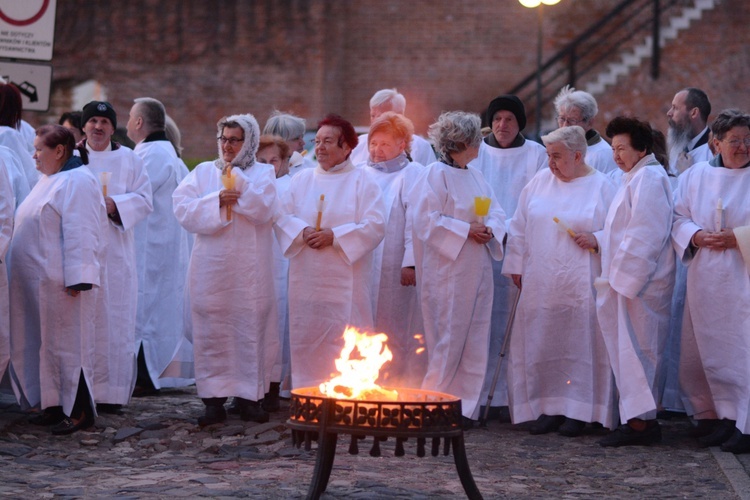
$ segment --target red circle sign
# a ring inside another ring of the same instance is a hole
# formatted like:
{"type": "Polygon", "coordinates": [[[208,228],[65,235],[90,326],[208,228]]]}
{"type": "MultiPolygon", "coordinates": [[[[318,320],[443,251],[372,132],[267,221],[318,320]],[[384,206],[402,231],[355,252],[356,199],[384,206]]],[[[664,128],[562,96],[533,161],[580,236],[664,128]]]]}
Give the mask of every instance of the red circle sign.
{"type": "Polygon", "coordinates": [[[32,16],[26,19],[14,19],[8,16],[0,8],[0,18],[7,23],[16,26],[27,26],[39,20],[43,16],[47,9],[49,5],[49,0],[43,0],[43,3],[39,11],[32,16]]]}

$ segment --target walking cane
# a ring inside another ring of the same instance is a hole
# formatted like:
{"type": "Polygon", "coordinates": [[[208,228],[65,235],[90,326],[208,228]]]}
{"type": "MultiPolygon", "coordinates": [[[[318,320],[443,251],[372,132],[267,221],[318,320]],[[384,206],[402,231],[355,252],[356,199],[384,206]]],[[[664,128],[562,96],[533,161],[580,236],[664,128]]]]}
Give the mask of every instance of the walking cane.
{"type": "Polygon", "coordinates": [[[493,396],[498,380],[501,369],[502,361],[505,357],[512,330],[512,326],[520,296],[521,291],[519,288],[514,299],[513,305],[510,313],[506,327],[504,340],[499,355],[498,361],[489,390],[487,401],[483,415],[480,421],[480,426],[485,428],[490,408],[490,407],[493,396]]]}

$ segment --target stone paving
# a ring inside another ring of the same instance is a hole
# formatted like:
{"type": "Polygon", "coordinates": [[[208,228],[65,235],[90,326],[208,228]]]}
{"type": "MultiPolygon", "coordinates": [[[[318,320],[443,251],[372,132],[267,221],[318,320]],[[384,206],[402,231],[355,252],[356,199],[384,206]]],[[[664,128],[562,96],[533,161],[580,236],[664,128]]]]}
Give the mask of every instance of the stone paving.
{"type": "MultiPolygon", "coordinates": [[[[162,390],[160,395],[135,400],[118,415],[101,415],[92,429],[67,436],[52,436],[48,429],[27,424],[27,417],[8,396],[0,397],[0,497],[29,499],[34,498],[304,498],[312,477],[316,452],[293,447],[285,422],[288,404],[266,424],[246,423],[231,415],[225,423],[200,429],[196,420],[203,408],[194,387],[162,390]]],[[[750,457],[737,457],[712,449],[701,449],[686,435],[687,419],[663,420],[663,443],[653,447],[602,448],[596,443],[607,431],[593,428],[577,439],[556,435],[530,436],[524,426],[490,421],[486,427],[465,432],[467,454],[474,479],[485,498],[693,498],[732,499],[749,497],[748,476],[750,457]]],[[[444,499],[465,497],[451,456],[431,457],[417,458],[414,439],[405,443],[406,457],[394,457],[394,440],[381,443],[382,457],[369,456],[370,438],[360,444],[360,455],[348,455],[349,436],[341,436],[325,499],[444,499]]]]}

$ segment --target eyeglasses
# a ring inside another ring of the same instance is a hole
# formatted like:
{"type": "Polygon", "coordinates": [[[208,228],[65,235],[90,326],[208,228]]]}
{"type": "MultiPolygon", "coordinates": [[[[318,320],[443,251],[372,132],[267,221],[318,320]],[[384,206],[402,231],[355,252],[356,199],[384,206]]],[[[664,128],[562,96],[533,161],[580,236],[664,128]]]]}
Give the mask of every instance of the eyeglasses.
{"type": "Polygon", "coordinates": [[[567,124],[569,126],[575,126],[585,122],[587,120],[577,120],[565,117],[559,116],[557,116],[556,119],[558,123],[558,125],[562,126],[567,124]]]}
{"type": "Polygon", "coordinates": [[[244,139],[232,137],[233,138],[229,138],[223,136],[217,137],[217,139],[222,145],[224,145],[228,143],[233,147],[240,143],[244,142],[244,139]]]}
{"type": "Polygon", "coordinates": [[[730,139],[732,140],[722,139],[733,148],[736,149],[740,147],[744,142],[744,145],[748,148],[750,148],[750,136],[749,136],[742,139],[730,139]]]}

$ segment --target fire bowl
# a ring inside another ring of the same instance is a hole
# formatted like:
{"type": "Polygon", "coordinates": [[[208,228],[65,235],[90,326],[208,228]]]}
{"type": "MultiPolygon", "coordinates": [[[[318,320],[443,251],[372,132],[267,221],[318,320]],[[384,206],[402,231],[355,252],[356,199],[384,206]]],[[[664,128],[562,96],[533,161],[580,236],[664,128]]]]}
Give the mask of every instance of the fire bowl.
{"type": "Polygon", "coordinates": [[[318,448],[315,468],[307,499],[318,499],[327,487],[334,459],[338,434],[351,434],[350,454],[358,454],[358,441],[374,436],[370,456],[380,456],[380,442],[392,437],[396,439],[395,456],[405,455],[403,443],[410,438],[417,438],[417,456],[424,457],[427,437],[432,439],[431,455],[435,456],[439,454],[441,438],[443,442],[443,454],[448,455],[452,446],[455,465],[460,479],[468,498],[479,499],[483,498],[472,477],[465,451],[462,423],[461,400],[453,395],[432,391],[404,388],[394,388],[398,393],[398,400],[373,399],[344,399],[332,398],[322,394],[318,388],[310,387],[292,390],[290,405],[290,417],[286,424],[292,429],[293,443],[299,447],[304,443],[307,451],[311,450],[311,440],[318,440],[318,448]]]}

